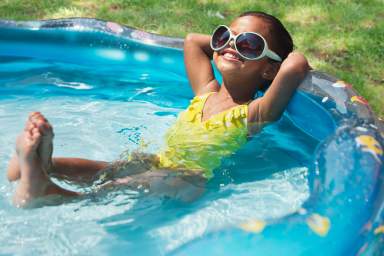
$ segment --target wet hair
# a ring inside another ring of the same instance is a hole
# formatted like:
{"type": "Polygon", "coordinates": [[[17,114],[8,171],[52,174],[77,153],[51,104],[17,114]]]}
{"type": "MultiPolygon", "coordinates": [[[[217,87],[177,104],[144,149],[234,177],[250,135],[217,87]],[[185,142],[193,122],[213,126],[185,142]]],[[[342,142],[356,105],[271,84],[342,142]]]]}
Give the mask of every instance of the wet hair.
{"type": "MultiPolygon", "coordinates": [[[[262,19],[269,24],[268,31],[273,41],[268,42],[268,46],[284,60],[293,50],[294,44],[293,46],[293,41],[291,36],[279,19],[269,14],[263,12],[257,11],[248,11],[239,15],[238,17],[251,16],[257,17],[262,19]]],[[[265,80],[262,85],[259,89],[262,91],[266,91],[272,82],[269,80],[265,80]]],[[[268,60],[274,63],[274,60],[270,59],[268,60]]]]}
{"type": "Polygon", "coordinates": [[[237,17],[252,16],[257,17],[262,19],[269,24],[268,31],[273,41],[267,43],[269,47],[275,52],[284,60],[288,55],[289,53],[293,51],[293,41],[291,36],[279,19],[269,14],[263,12],[255,11],[249,11],[241,14],[237,17]]]}

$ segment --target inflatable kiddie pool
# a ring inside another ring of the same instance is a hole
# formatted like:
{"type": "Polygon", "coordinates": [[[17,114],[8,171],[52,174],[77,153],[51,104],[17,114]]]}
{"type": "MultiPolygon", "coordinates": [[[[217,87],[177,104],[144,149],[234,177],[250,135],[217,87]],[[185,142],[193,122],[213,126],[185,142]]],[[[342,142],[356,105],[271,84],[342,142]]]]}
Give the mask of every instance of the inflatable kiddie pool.
{"type": "MultiPolygon", "coordinates": [[[[216,231],[192,241],[170,252],[174,255],[357,255],[382,255],[384,248],[384,207],[383,126],[377,121],[366,100],[356,94],[351,85],[321,72],[311,71],[302,83],[287,109],[286,115],[298,129],[319,141],[309,173],[310,197],[297,212],[283,218],[267,220],[255,219],[230,228],[216,231]]],[[[107,57],[111,63],[124,61],[138,65],[149,65],[139,61],[154,57],[157,65],[185,79],[185,72],[183,64],[182,39],[165,37],[121,26],[115,23],[89,19],[65,19],[59,20],[24,22],[0,21],[0,56],[14,56],[49,59],[54,60],[98,63],[102,57],[104,65],[107,57]],[[71,48],[74,43],[79,44],[85,43],[91,46],[78,52],[76,48],[71,48]],[[124,38],[125,49],[129,48],[132,54],[128,56],[121,52],[122,46],[119,42],[124,38]],[[93,39],[104,46],[103,50],[95,50],[92,46],[93,39]],[[52,42],[61,43],[63,51],[58,51],[52,46],[52,42]],[[87,39],[82,38],[82,32],[95,32],[94,37],[87,35],[87,39]],[[63,30],[72,32],[63,34],[63,30]],[[71,54],[66,53],[70,47],[71,54]]]]}

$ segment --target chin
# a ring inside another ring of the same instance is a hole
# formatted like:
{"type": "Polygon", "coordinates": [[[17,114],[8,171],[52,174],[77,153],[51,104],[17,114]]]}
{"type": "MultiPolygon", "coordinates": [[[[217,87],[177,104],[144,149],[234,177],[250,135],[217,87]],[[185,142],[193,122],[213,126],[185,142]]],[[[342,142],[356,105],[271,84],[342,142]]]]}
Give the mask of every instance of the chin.
{"type": "Polygon", "coordinates": [[[237,62],[233,62],[221,59],[220,59],[216,62],[216,66],[218,70],[222,73],[228,73],[237,72],[241,70],[242,66],[242,64],[237,62]]]}

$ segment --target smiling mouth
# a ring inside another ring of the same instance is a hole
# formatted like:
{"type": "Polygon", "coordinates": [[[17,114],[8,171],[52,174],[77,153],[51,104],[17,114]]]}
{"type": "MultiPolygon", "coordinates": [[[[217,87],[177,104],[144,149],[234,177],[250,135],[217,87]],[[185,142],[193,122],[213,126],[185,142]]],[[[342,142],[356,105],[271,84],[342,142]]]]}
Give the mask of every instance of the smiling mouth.
{"type": "Polygon", "coordinates": [[[239,62],[243,62],[242,58],[235,52],[231,50],[225,49],[227,50],[223,50],[220,55],[224,57],[224,59],[229,60],[227,61],[239,62]]]}

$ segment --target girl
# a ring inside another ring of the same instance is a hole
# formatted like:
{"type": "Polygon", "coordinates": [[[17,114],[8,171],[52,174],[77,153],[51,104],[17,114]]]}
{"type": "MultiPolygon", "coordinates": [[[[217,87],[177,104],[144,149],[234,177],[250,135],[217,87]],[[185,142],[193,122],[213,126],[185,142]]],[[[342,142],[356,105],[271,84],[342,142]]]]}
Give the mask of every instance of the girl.
{"type": "Polygon", "coordinates": [[[293,43],[290,35],[278,19],[263,12],[245,12],[238,17],[228,26],[222,25],[216,28],[212,35],[192,34],[187,35],[184,46],[185,64],[189,80],[195,95],[186,111],[182,112],[175,123],[168,132],[166,138],[166,148],[156,155],[148,155],[133,153],[128,160],[111,163],[75,158],[52,158],[53,131],[49,122],[38,112],[31,113],[26,123],[25,129],[19,136],[16,142],[16,153],[11,160],[8,169],[8,180],[13,181],[19,180],[14,196],[14,203],[19,206],[25,206],[35,198],[51,195],[76,196],[81,194],[66,190],[51,182],[50,176],[81,183],[91,183],[102,178],[105,182],[101,187],[123,185],[135,189],[144,188],[155,194],[161,194],[186,201],[192,201],[203,192],[206,180],[213,176],[212,170],[220,165],[221,158],[234,152],[247,142],[247,136],[257,131],[266,123],[275,121],[279,119],[297,87],[305,76],[309,68],[305,57],[298,53],[292,53],[293,43]],[[221,86],[215,78],[210,61],[212,58],[223,79],[221,86]],[[265,92],[264,96],[254,99],[256,93],[261,90],[265,92]]]}

